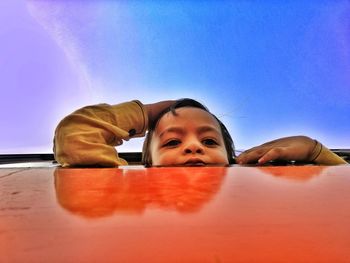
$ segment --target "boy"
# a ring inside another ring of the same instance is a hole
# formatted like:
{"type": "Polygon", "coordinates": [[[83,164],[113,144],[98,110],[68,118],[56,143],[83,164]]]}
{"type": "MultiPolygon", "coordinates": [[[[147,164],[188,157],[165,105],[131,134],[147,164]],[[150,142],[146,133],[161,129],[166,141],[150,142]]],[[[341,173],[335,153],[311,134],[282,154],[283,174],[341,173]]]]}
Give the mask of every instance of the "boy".
{"type": "Polygon", "coordinates": [[[143,164],[147,166],[193,166],[226,165],[236,162],[242,164],[257,162],[263,164],[272,160],[292,160],[310,162],[327,165],[346,164],[344,160],[316,141],[304,136],[298,136],[283,138],[269,142],[244,152],[234,160],[234,148],[232,139],[223,123],[211,113],[205,106],[194,100],[188,99],[184,99],[176,101],[162,101],[157,103],[144,105],[138,101],[128,102],[112,106],[104,104],[85,107],[74,112],[63,119],[55,130],[54,147],[55,158],[63,167],[72,166],[101,166],[110,167],[128,164],[125,160],[119,157],[114,147],[122,144],[122,140],[128,140],[133,137],[143,137],[148,129],[143,149],[143,164]]]}

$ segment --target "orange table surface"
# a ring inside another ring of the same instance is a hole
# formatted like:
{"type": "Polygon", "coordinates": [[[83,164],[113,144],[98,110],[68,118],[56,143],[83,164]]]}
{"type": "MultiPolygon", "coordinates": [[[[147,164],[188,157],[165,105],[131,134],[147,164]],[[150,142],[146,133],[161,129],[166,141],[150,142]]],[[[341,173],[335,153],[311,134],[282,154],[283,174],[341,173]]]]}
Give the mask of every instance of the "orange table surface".
{"type": "Polygon", "coordinates": [[[232,167],[146,168],[140,167],[68,169],[60,168],[36,168],[0,169],[0,262],[214,262],[350,262],[350,165],[337,166],[232,167]]]}

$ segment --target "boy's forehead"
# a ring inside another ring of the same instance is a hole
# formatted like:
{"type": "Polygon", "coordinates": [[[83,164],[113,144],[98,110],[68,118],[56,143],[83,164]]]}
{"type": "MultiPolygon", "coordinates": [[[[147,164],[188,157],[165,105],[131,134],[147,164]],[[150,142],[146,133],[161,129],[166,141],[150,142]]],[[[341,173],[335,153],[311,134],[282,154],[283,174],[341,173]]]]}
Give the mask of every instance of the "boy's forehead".
{"type": "Polygon", "coordinates": [[[218,122],[211,113],[208,112],[202,109],[193,107],[183,107],[181,108],[177,108],[175,111],[176,114],[169,112],[163,115],[159,121],[157,127],[161,126],[179,123],[184,122],[198,123],[202,123],[211,124],[216,126],[220,126],[218,122]]]}

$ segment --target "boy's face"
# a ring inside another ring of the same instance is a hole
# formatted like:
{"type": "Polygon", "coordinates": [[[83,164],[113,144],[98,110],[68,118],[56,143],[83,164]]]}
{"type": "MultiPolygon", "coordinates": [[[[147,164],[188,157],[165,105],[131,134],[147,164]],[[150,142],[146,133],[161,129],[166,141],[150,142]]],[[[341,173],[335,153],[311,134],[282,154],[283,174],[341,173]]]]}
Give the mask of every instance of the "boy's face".
{"type": "Polygon", "coordinates": [[[217,165],[228,165],[228,159],[227,154],[220,126],[216,119],[209,113],[201,109],[192,107],[184,107],[176,109],[177,116],[170,112],[165,114],[159,121],[154,131],[151,142],[150,151],[153,166],[185,165],[192,166],[217,165]]]}

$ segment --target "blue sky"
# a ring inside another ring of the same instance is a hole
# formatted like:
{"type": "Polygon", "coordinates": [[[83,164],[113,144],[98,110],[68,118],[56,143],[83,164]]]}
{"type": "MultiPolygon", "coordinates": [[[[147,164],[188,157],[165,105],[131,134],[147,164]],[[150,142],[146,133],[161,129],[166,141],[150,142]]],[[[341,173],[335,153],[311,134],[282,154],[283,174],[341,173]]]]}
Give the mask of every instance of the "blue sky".
{"type": "MultiPolygon", "coordinates": [[[[0,153],[51,152],[51,142],[55,126],[62,117],[81,106],[104,102],[113,104],[134,99],[147,103],[167,99],[192,97],[206,104],[229,127],[238,149],[245,149],[281,136],[304,134],[315,138],[332,148],[350,148],[350,32],[350,3],[346,1],[99,1],[13,1],[8,0],[0,2],[0,35],[3,40],[0,44],[1,118],[0,153]]],[[[121,151],[141,150],[140,139],[123,145],[121,151]]]]}

